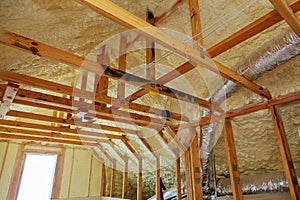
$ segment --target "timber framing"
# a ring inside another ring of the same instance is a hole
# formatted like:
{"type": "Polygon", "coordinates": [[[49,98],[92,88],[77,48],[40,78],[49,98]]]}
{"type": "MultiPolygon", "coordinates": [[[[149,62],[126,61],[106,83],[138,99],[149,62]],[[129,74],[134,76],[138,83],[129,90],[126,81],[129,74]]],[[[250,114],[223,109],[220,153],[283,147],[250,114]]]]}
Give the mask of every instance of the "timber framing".
{"type": "MultiPolygon", "coordinates": [[[[200,56],[198,49],[203,47],[198,0],[188,0],[192,30],[192,35],[198,43],[191,47],[174,38],[165,32],[155,27],[160,22],[173,13],[185,0],[177,0],[170,10],[157,17],[150,18],[148,11],[146,20],[141,19],[108,0],[74,0],[86,7],[129,29],[135,29],[139,34],[135,39],[129,42],[125,36],[121,34],[118,64],[118,69],[112,68],[104,46],[96,62],[9,31],[0,30],[0,43],[35,55],[66,64],[75,68],[84,70],[80,88],[73,87],[17,73],[0,70],[0,79],[7,84],[0,84],[1,109],[0,134],[0,140],[18,140],[89,146],[99,160],[103,162],[103,158],[94,150],[96,149],[111,162],[112,166],[110,196],[114,196],[117,158],[121,159],[124,164],[122,192],[123,199],[127,196],[128,174],[128,162],[131,157],[120,150],[114,142],[120,142],[137,161],[138,172],[137,179],[137,199],[142,199],[142,180],[143,164],[147,159],[139,154],[132,142],[136,138],[140,141],[139,145],[151,153],[156,160],[156,197],[161,198],[160,190],[161,158],[154,150],[153,146],[144,138],[139,138],[140,129],[148,128],[154,129],[166,147],[173,139],[178,149],[169,149],[176,159],[176,173],[177,195],[181,197],[180,166],[180,152],[185,152],[185,168],[188,190],[188,197],[192,199],[202,199],[202,194],[200,170],[201,165],[198,156],[198,136],[195,128],[220,120],[226,120],[223,124],[227,156],[234,199],[243,199],[241,187],[231,122],[232,118],[265,109],[270,109],[289,186],[292,199],[300,199],[300,190],[295,180],[296,176],[283,125],[275,106],[300,100],[300,91],[295,92],[273,98],[267,88],[263,87],[240,75],[222,64],[212,59],[279,22],[285,20],[295,33],[300,37],[300,22],[295,13],[300,10],[300,0],[291,0],[287,3],[283,0],[270,0],[275,9],[251,23],[209,48],[207,52],[212,58],[200,56]],[[196,65],[206,68],[265,98],[265,101],[251,104],[225,112],[221,107],[201,98],[166,86],[165,84],[194,69],[196,65]],[[162,120],[162,115],[166,110],[155,108],[150,105],[135,103],[137,99],[149,93],[151,91],[175,99],[198,105],[205,108],[219,112],[212,115],[201,118],[197,121],[190,122],[188,118],[180,113],[170,112],[166,120],[162,120]],[[139,40],[146,40],[147,44],[146,55],[146,78],[142,78],[126,72],[126,50],[139,40]],[[157,79],[155,72],[155,51],[153,46],[157,43],[189,60],[157,79]],[[33,112],[24,112],[11,107],[11,105],[20,105],[50,111],[53,115],[40,114],[33,112]],[[179,138],[176,132],[182,129],[190,129],[191,146],[187,147],[179,138]],[[117,97],[108,96],[109,80],[118,80],[117,97]],[[93,92],[87,91],[88,73],[95,74],[94,88],[93,92]],[[125,96],[126,85],[138,86],[138,90],[129,96],[125,96]],[[28,86],[40,90],[45,90],[51,94],[36,91],[24,88],[28,86]],[[5,99],[10,99],[8,106],[2,111],[5,99]],[[107,120],[111,125],[94,123],[107,120]],[[129,124],[138,128],[123,128],[129,124]],[[175,126],[171,121],[182,122],[175,126]],[[13,89],[14,93],[9,93],[6,89],[13,89]],[[107,145],[113,150],[108,152],[107,145]],[[12,120],[17,118],[23,121],[12,120]],[[171,139],[166,139],[168,134],[171,139]],[[118,122],[114,124],[109,122],[118,122]]],[[[106,173],[107,169],[103,163],[102,168],[102,182],[101,195],[105,195],[106,187],[106,173]]],[[[55,186],[55,196],[59,196],[59,186],[55,186]]]]}

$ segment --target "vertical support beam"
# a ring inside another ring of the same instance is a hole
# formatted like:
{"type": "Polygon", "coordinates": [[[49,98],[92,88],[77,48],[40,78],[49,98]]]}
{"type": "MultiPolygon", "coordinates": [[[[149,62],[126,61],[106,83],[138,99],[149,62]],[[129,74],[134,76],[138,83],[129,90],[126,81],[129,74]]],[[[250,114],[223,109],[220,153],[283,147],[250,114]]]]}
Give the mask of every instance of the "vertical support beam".
{"type": "MultiPolygon", "coordinates": [[[[107,92],[108,84],[109,80],[107,76],[101,76],[97,84],[96,91],[96,93],[104,95],[107,95],[108,91],[107,92]]],[[[101,53],[97,58],[97,62],[101,65],[109,66],[110,62],[109,58],[105,52],[106,47],[105,45],[101,47],[101,53]]],[[[104,109],[106,108],[106,104],[101,104],[101,108],[104,109]]]]}
{"type": "Polygon", "coordinates": [[[202,185],[201,176],[200,163],[198,149],[198,140],[197,131],[194,129],[189,128],[191,129],[189,129],[194,138],[192,142],[188,151],[190,155],[190,165],[191,169],[190,169],[192,181],[193,192],[193,196],[195,200],[202,200],[202,185]]]}
{"type": "Polygon", "coordinates": [[[138,169],[139,171],[138,170],[137,185],[137,200],[142,200],[142,160],[141,157],[138,161],[138,169]]]}
{"type": "Polygon", "coordinates": [[[186,184],[187,192],[186,190],[187,195],[187,199],[191,199],[192,200],[194,199],[193,196],[192,178],[191,173],[191,163],[190,154],[189,150],[187,150],[184,155],[185,162],[184,164],[185,170],[186,184]]]}
{"type": "Polygon", "coordinates": [[[202,34],[200,34],[202,31],[200,15],[199,4],[198,5],[198,0],[188,0],[189,6],[190,16],[190,20],[192,32],[192,36],[194,41],[198,41],[199,39],[200,41],[197,43],[200,44],[202,47],[203,45],[203,41],[204,40],[200,40],[202,38],[202,34]],[[198,36],[194,37],[196,34],[198,36]]]}
{"type": "Polygon", "coordinates": [[[238,163],[236,153],[235,145],[234,140],[232,127],[230,118],[226,118],[225,120],[224,127],[224,134],[226,147],[226,151],[229,168],[230,174],[231,185],[232,189],[233,197],[234,200],[243,200],[242,188],[240,180],[240,175],[238,167],[238,163]]]}
{"type": "Polygon", "coordinates": [[[111,181],[110,186],[111,184],[110,191],[110,197],[114,197],[115,185],[116,169],[116,160],[112,160],[112,167],[111,171],[112,169],[111,176],[111,181]]]}
{"type": "Polygon", "coordinates": [[[272,117],[274,125],[274,127],[278,141],[279,145],[279,148],[283,162],[283,164],[288,182],[290,193],[292,200],[299,200],[300,198],[300,190],[297,179],[296,172],[294,168],[293,162],[288,143],[284,129],[284,127],[281,119],[276,110],[275,106],[270,106],[270,110],[272,117]]]}
{"type": "MultiPolygon", "coordinates": [[[[119,66],[119,70],[126,71],[126,58],[127,40],[127,36],[123,34],[121,34],[120,39],[119,57],[118,64],[119,66]]],[[[119,80],[118,83],[117,94],[117,98],[124,101],[125,97],[125,83],[119,80]]]]}
{"type": "Polygon", "coordinates": [[[176,192],[177,196],[177,200],[181,200],[181,181],[180,166],[180,156],[176,161],[176,180],[177,194],[176,192]]]}
{"type": "Polygon", "coordinates": [[[105,196],[106,194],[106,167],[104,163],[102,163],[102,173],[101,188],[101,196],[105,196]]]}
{"type": "MultiPolygon", "coordinates": [[[[146,38],[146,62],[147,66],[146,71],[146,78],[154,82],[155,80],[155,65],[152,63],[155,59],[155,45],[154,41],[148,38],[146,38]],[[149,65],[150,64],[152,65],[149,65]]],[[[146,21],[154,25],[154,16],[152,12],[148,10],[147,9],[146,17],[146,21]]]]}
{"type": "Polygon", "coordinates": [[[161,192],[160,193],[161,189],[160,174],[160,156],[157,156],[156,159],[156,198],[157,200],[161,200],[162,199],[161,192]]]}
{"type": "Polygon", "coordinates": [[[122,188],[122,198],[125,199],[127,195],[127,190],[128,174],[128,158],[124,163],[123,179],[122,188]]]}
{"type": "Polygon", "coordinates": [[[65,158],[66,148],[64,147],[62,147],[59,154],[57,158],[57,166],[55,170],[55,177],[52,192],[52,198],[55,199],[59,199],[61,187],[62,178],[63,174],[63,170],[65,158]]]}

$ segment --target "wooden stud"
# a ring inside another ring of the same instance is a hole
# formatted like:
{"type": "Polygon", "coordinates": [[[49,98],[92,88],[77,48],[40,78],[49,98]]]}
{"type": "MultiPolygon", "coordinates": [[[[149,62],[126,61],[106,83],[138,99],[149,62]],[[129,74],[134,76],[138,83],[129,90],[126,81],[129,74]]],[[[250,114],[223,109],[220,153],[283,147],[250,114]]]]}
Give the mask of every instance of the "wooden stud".
{"type": "Polygon", "coordinates": [[[191,167],[191,160],[190,156],[191,156],[189,151],[187,151],[189,150],[185,151],[184,156],[184,166],[185,170],[186,184],[186,189],[187,199],[189,199],[194,200],[193,193],[193,189],[194,189],[192,184],[191,167]]]}
{"type": "Polygon", "coordinates": [[[0,177],[2,177],[2,174],[6,160],[8,150],[9,146],[9,144],[7,141],[6,145],[3,158],[2,157],[3,160],[0,171],[0,177]]]}
{"type": "MultiPolygon", "coordinates": [[[[123,34],[121,34],[120,39],[119,57],[118,59],[119,70],[126,71],[126,59],[127,41],[127,36],[126,36],[123,34]]],[[[121,101],[125,101],[125,83],[121,81],[118,81],[117,96],[117,98],[123,100],[121,101]]]]}
{"type": "Polygon", "coordinates": [[[176,192],[177,196],[177,200],[181,200],[181,179],[180,164],[180,158],[179,156],[176,160],[176,187],[177,191],[176,192]]]}
{"type": "Polygon", "coordinates": [[[21,179],[23,167],[24,165],[25,154],[24,150],[25,146],[24,144],[20,144],[18,148],[18,150],[13,168],[14,169],[13,172],[14,172],[11,178],[10,186],[9,189],[7,197],[8,200],[17,198],[17,194],[19,187],[21,179]]]}
{"type": "Polygon", "coordinates": [[[111,172],[112,170],[111,175],[111,180],[110,187],[111,185],[110,190],[110,197],[114,197],[115,186],[116,170],[116,161],[114,158],[112,161],[112,167],[111,172]]]}
{"type": "Polygon", "coordinates": [[[102,163],[102,174],[101,189],[101,196],[105,196],[106,194],[106,168],[105,164],[102,163]]]}
{"type": "Polygon", "coordinates": [[[56,154],[58,153],[57,158],[55,173],[54,184],[53,182],[52,197],[54,199],[59,199],[60,195],[61,185],[63,173],[63,169],[65,162],[65,158],[66,148],[64,147],[60,149],[60,151],[54,154],[56,154]]]}
{"type": "Polygon", "coordinates": [[[0,118],[3,119],[6,115],[7,113],[10,109],[12,102],[13,102],[18,90],[19,86],[19,85],[12,83],[8,83],[4,94],[2,98],[2,102],[0,104],[0,118]]]}
{"type": "Polygon", "coordinates": [[[240,173],[238,168],[238,164],[235,147],[234,140],[233,132],[231,123],[231,119],[227,118],[225,119],[224,128],[224,135],[226,147],[226,151],[229,169],[230,174],[231,186],[234,200],[243,200],[242,185],[240,179],[240,173]]]}
{"type": "Polygon", "coordinates": [[[277,11],[282,17],[289,25],[292,29],[297,35],[299,38],[300,36],[300,21],[297,16],[298,15],[294,14],[292,10],[289,6],[287,1],[283,0],[269,0],[273,5],[276,9],[277,11]]]}
{"type": "Polygon", "coordinates": [[[128,177],[128,158],[124,163],[123,179],[122,186],[122,198],[125,199],[127,195],[127,191],[128,177]]]}
{"type": "Polygon", "coordinates": [[[142,159],[137,160],[139,161],[138,164],[138,169],[137,184],[137,200],[142,200],[142,159]]]}
{"type": "Polygon", "coordinates": [[[292,200],[296,200],[300,199],[300,188],[298,184],[297,177],[289,147],[289,145],[286,136],[283,123],[279,115],[276,110],[275,106],[270,106],[270,111],[272,116],[274,127],[279,145],[279,148],[283,162],[283,164],[285,171],[286,176],[288,181],[289,189],[291,197],[292,200]]]}
{"type": "Polygon", "coordinates": [[[91,182],[93,167],[93,157],[91,153],[90,158],[90,168],[89,177],[88,192],[88,197],[91,197],[91,182]]]}
{"type": "Polygon", "coordinates": [[[160,158],[161,157],[157,156],[156,161],[156,168],[155,172],[156,180],[156,199],[159,200],[163,198],[161,192],[160,193],[161,189],[161,185],[160,178],[161,180],[160,173],[160,158]]]}
{"type": "Polygon", "coordinates": [[[179,148],[182,152],[186,152],[187,150],[187,148],[177,136],[175,131],[170,127],[168,126],[166,126],[164,127],[166,131],[167,131],[174,140],[178,146],[179,148]]]}

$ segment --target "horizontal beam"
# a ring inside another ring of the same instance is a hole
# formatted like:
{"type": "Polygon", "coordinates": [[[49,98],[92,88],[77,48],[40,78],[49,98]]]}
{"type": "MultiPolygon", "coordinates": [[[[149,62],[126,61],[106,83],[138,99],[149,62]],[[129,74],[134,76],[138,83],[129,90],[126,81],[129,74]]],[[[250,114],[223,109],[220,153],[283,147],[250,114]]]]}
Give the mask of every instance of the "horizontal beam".
{"type": "Polygon", "coordinates": [[[87,142],[78,141],[68,140],[59,139],[53,138],[39,137],[35,136],[21,135],[12,134],[0,133],[0,139],[2,139],[25,140],[41,142],[56,143],[64,144],[77,145],[98,146],[97,145],[97,143],[87,142]]]}
{"type": "MultiPolygon", "coordinates": [[[[120,108],[124,106],[124,105],[119,99],[99,94],[74,88],[69,86],[60,84],[45,80],[36,78],[21,74],[0,70],[0,79],[6,81],[10,81],[31,86],[33,87],[51,91],[56,92],[63,94],[73,96],[75,93],[78,97],[82,97],[86,99],[89,99],[96,102],[107,104],[112,104],[116,107],[120,108]]],[[[129,103],[128,108],[134,110],[148,114],[151,109],[151,114],[155,114],[161,117],[163,110],[144,105],[139,104],[135,103],[129,103]]],[[[176,113],[170,112],[170,118],[177,120],[181,120],[186,121],[189,119],[176,113]]],[[[78,106],[77,104],[72,106],[78,106]]]]}
{"type": "Polygon", "coordinates": [[[125,27],[131,29],[135,29],[140,33],[159,43],[174,52],[190,60],[190,62],[195,63],[210,70],[214,72],[219,73],[224,77],[238,84],[243,86],[260,95],[266,98],[270,99],[271,97],[269,92],[265,89],[219,63],[215,64],[213,60],[207,57],[203,58],[200,55],[197,49],[194,49],[178,40],[161,30],[155,27],[124,9],[118,6],[112,2],[108,0],[76,0],[85,6],[125,27]]]}
{"type": "Polygon", "coordinates": [[[161,14],[161,15],[154,18],[154,24],[156,24],[156,25],[164,20],[178,9],[179,6],[184,2],[186,1],[184,0],[177,0],[177,2],[171,6],[173,7],[169,8],[171,9],[167,11],[161,14]]]}
{"type": "Polygon", "coordinates": [[[0,125],[4,125],[9,126],[27,128],[34,129],[46,131],[46,130],[58,133],[67,133],[80,136],[81,137],[97,137],[111,139],[124,139],[124,136],[118,135],[109,134],[89,131],[80,130],[80,132],[79,133],[78,129],[73,129],[69,127],[71,126],[59,126],[61,127],[55,126],[51,126],[40,124],[36,124],[32,123],[15,121],[7,120],[0,120],[0,125]]]}

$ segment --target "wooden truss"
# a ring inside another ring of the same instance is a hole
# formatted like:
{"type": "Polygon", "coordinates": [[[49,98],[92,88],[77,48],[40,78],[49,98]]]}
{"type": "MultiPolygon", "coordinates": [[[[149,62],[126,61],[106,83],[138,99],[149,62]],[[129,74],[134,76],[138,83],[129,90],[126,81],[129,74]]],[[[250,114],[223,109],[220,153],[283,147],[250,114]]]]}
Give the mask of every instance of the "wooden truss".
{"type": "MultiPolygon", "coordinates": [[[[113,125],[95,124],[95,120],[115,121],[124,125],[133,123],[138,127],[145,127],[156,130],[162,142],[167,145],[170,141],[166,136],[172,137],[180,150],[185,152],[185,164],[188,189],[188,198],[193,199],[202,199],[200,172],[201,165],[198,158],[198,138],[196,131],[197,127],[219,120],[224,120],[224,133],[234,199],[243,199],[231,123],[231,118],[264,109],[270,109],[279,143],[281,153],[289,183],[292,199],[300,199],[299,187],[294,180],[296,175],[282,123],[274,106],[298,100],[300,96],[299,92],[273,98],[268,90],[240,75],[218,62],[206,57],[201,57],[197,48],[188,46],[154,26],[176,10],[183,0],[178,0],[171,10],[153,19],[142,20],[108,0],[75,0],[81,4],[129,29],[136,29],[146,38],[147,42],[160,44],[190,60],[156,80],[155,76],[155,67],[147,69],[147,80],[126,72],[126,58],[127,38],[122,36],[120,42],[120,56],[117,69],[110,67],[104,50],[96,62],[37,41],[5,30],[0,30],[0,43],[32,54],[67,64],[73,67],[86,70],[80,89],[12,72],[0,70],[0,79],[8,83],[0,85],[1,116],[15,117],[33,122],[17,121],[9,119],[0,119],[0,137],[6,139],[14,139],[78,145],[87,145],[100,150],[107,159],[111,161],[114,171],[117,160],[101,146],[104,144],[109,145],[125,164],[124,169],[123,191],[122,198],[126,197],[128,160],[130,156],[118,151],[114,142],[119,141],[134,156],[137,161],[139,169],[137,199],[142,199],[142,174],[143,158],[139,156],[131,143],[132,137],[139,140],[144,147],[155,157],[157,169],[156,174],[156,195],[160,198],[160,156],[156,153],[147,139],[139,138],[139,131],[135,129],[121,128],[113,125]],[[266,101],[245,106],[225,113],[219,106],[198,97],[165,86],[165,84],[175,79],[193,69],[195,64],[206,68],[265,98],[266,101]],[[179,113],[171,112],[167,118],[183,122],[182,126],[175,126],[167,121],[164,125],[164,132],[159,129],[164,122],[160,118],[164,110],[153,108],[148,105],[134,103],[135,100],[149,93],[149,91],[190,103],[196,103],[202,107],[219,111],[219,115],[212,115],[190,123],[187,118],[179,113]],[[53,111],[53,116],[8,109],[12,103],[22,105],[53,111]],[[191,134],[196,136],[188,149],[176,136],[179,127],[189,129],[191,134]],[[119,80],[117,98],[110,97],[107,93],[109,79],[119,80]],[[96,80],[100,80],[95,87],[93,92],[86,90],[87,73],[93,73],[96,80]],[[130,98],[125,96],[125,87],[126,83],[140,87],[130,98]],[[47,93],[26,89],[22,86],[28,86],[48,91],[47,93]],[[92,100],[95,104],[94,108],[83,100],[84,99],[92,100]],[[106,70],[98,66],[108,66],[106,70]],[[9,98],[10,103],[2,103],[9,98]],[[124,100],[129,100],[128,104],[124,105],[124,100]],[[82,116],[90,120],[82,121],[82,116]],[[94,114],[88,111],[95,109],[94,114]]],[[[300,0],[290,0],[288,7],[285,0],[270,0],[275,9],[231,35],[222,41],[211,47],[207,51],[212,58],[217,56],[277,23],[284,19],[299,37],[300,35],[300,21],[294,13],[300,10],[300,0]]],[[[189,6],[193,36],[201,32],[201,26],[198,0],[189,0],[189,6]]],[[[178,200],[181,194],[180,183],[180,159],[176,159],[176,177],[178,200]]],[[[146,51],[147,65],[155,60],[155,56],[149,47],[146,51]]],[[[114,188],[115,170],[112,174],[110,196],[114,196],[114,188]]],[[[102,178],[102,195],[105,195],[106,178],[102,178]]],[[[175,157],[179,156],[177,151],[169,149],[175,157]]],[[[106,168],[102,167],[102,176],[106,177],[106,168]]],[[[198,35],[195,39],[199,39],[202,35],[198,35]]],[[[204,46],[202,42],[196,45],[204,46]]]]}

